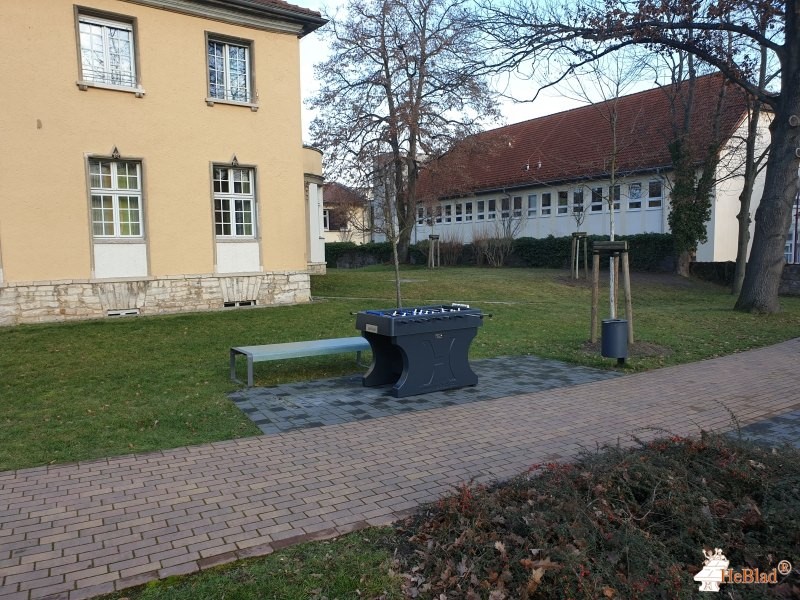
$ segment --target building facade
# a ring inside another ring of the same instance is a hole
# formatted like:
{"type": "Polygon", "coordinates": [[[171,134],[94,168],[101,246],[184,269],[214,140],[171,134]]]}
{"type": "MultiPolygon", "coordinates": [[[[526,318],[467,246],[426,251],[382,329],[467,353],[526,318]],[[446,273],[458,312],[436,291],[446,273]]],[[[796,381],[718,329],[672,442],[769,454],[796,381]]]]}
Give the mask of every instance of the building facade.
{"type": "MultiPolygon", "coordinates": [[[[477,238],[568,236],[579,230],[592,235],[610,235],[613,222],[614,234],[669,233],[670,197],[674,179],[669,147],[675,127],[674,100],[669,89],[657,88],[596,105],[587,106],[478,134],[437,161],[427,164],[420,186],[421,190],[412,242],[426,240],[430,234],[440,235],[440,239],[467,243],[477,238]]],[[[709,144],[717,144],[719,160],[715,170],[710,219],[707,224],[708,241],[697,248],[697,261],[735,261],[744,151],[742,142],[747,132],[747,111],[740,95],[733,89],[724,90],[725,103],[720,101],[721,79],[713,75],[697,79],[688,145],[697,156],[709,144]],[[717,104],[722,106],[719,120],[714,124],[717,104]]],[[[752,214],[757,208],[763,186],[763,173],[754,188],[752,214]]],[[[759,146],[765,147],[768,140],[768,115],[760,126],[759,146]]]]}
{"type": "Polygon", "coordinates": [[[14,177],[0,178],[0,324],[221,308],[227,306],[305,302],[309,297],[308,265],[314,261],[309,245],[309,200],[304,194],[305,166],[300,123],[299,38],[325,23],[320,14],[276,0],[88,0],[78,3],[62,0],[31,0],[0,4],[0,43],[4,48],[0,62],[0,76],[17,90],[6,94],[0,119],[4,142],[0,149],[5,164],[14,164],[14,177]]]}

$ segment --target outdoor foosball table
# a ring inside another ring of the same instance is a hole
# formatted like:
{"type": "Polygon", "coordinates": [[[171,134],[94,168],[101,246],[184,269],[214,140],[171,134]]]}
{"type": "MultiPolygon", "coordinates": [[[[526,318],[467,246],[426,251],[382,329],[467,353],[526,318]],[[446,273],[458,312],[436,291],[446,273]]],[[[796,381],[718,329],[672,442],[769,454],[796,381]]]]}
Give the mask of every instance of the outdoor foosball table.
{"type": "Polygon", "coordinates": [[[396,397],[406,397],[436,391],[476,385],[478,378],[470,367],[468,359],[469,347],[482,323],[483,314],[480,309],[471,308],[467,305],[453,304],[381,310],[365,310],[357,313],[356,326],[370,345],[373,357],[372,365],[362,379],[365,386],[375,386],[393,383],[391,394],[396,397]]]}

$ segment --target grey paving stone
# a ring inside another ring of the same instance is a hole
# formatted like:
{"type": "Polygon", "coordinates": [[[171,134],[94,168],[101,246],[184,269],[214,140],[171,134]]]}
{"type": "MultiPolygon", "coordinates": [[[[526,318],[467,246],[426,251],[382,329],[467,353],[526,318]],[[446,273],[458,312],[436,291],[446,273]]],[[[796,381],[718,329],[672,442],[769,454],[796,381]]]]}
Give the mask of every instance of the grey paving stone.
{"type": "Polygon", "coordinates": [[[477,386],[439,392],[399,399],[391,396],[390,386],[367,388],[362,385],[360,374],[320,380],[290,383],[266,388],[247,388],[231,394],[231,398],[266,436],[293,430],[337,424],[484,401],[618,377],[619,373],[588,368],[532,356],[518,357],[501,357],[471,361],[471,365],[480,380],[477,386]]]}

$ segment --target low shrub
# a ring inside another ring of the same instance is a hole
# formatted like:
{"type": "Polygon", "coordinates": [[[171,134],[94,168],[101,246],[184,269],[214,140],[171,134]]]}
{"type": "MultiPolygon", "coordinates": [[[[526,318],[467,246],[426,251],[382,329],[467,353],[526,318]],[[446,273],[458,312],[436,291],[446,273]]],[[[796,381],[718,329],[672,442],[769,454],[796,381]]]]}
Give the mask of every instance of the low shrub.
{"type": "Polygon", "coordinates": [[[352,242],[334,242],[325,244],[326,263],[328,268],[352,268],[378,264],[385,264],[391,262],[392,250],[391,243],[387,242],[378,243],[374,242],[358,245],[352,242]]]}
{"type": "MultiPolygon", "coordinates": [[[[582,455],[576,463],[533,464],[529,472],[506,483],[489,486],[467,486],[425,508],[399,526],[398,532],[408,543],[401,547],[401,563],[407,577],[410,597],[478,599],[484,598],[662,599],[696,599],[699,585],[692,577],[704,567],[704,549],[722,548],[734,572],[746,567],[770,574],[782,559],[796,562],[800,531],[800,452],[792,448],[772,450],[720,436],[703,434],[700,439],[674,437],[641,443],[634,449],[611,447],[582,455]]],[[[734,598],[789,598],[800,592],[800,578],[797,569],[787,576],[778,575],[776,585],[726,585],[734,598]]]]}

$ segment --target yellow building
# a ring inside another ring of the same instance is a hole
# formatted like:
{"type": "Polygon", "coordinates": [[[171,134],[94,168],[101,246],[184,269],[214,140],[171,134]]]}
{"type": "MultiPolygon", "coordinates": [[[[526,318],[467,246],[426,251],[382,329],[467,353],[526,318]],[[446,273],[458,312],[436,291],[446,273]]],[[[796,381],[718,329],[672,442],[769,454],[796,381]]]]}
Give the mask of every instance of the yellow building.
{"type": "Polygon", "coordinates": [[[0,76],[5,83],[0,114],[0,155],[8,173],[0,179],[0,324],[131,314],[214,309],[226,306],[303,302],[309,299],[309,269],[320,260],[312,223],[319,199],[308,194],[310,163],[301,142],[299,38],[325,24],[318,13],[277,0],[82,0],[0,1],[0,76]]]}

